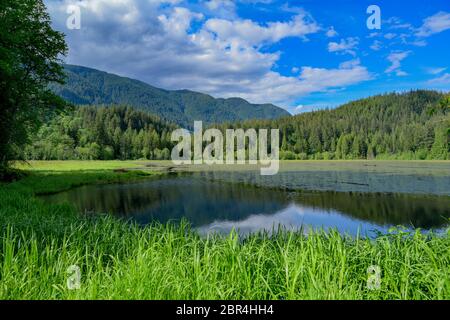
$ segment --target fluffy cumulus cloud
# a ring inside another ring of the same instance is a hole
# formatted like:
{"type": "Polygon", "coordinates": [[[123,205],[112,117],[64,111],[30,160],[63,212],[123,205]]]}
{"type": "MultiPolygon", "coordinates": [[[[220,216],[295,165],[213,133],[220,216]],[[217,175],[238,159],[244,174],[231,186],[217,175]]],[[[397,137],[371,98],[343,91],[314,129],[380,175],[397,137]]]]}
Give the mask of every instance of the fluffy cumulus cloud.
{"type": "MultiPolygon", "coordinates": [[[[342,88],[371,78],[368,70],[356,61],[328,69],[311,66],[299,67],[294,75],[285,76],[273,70],[282,53],[263,51],[265,46],[275,43],[287,37],[294,37],[300,40],[321,30],[319,26],[309,14],[300,10],[287,20],[262,23],[233,17],[210,16],[182,6],[183,2],[179,0],[153,0],[149,1],[131,0],[72,0],[52,1],[48,0],[47,5],[56,27],[66,33],[71,52],[66,62],[88,66],[139,79],[156,86],[171,89],[189,89],[203,92],[222,97],[240,96],[254,102],[271,102],[286,106],[299,97],[315,92],[322,92],[334,88],[342,88]],[[78,4],[81,8],[81,30],[69,30],[65,27],[67,16],[66,9],[69,4],[78,4]]],[[[219,0],[210,0],[202,3],[207,9],[233,12],[233,1],[219,0]]],[[[342,51],[351,51],[356,44],[349,37],[345,43],[350,42],[349,46],[342,51]]]]}
{"type": "Polygon", "coordinates": [[[227,18],[236,18],[236,2],[232,0],[208,0],[204,2],[204,3],[207,9],[216,16],[227,18]]]}
{"type": "Polygon", "coordinates": [[[319,31],[318,25],[310,19],[308,15],[304,14],[297,14],[291,21],[285,22],[270,22],[263,26],[256,23],[250,20],[237,20],[233,21],[221,19],[210,19],[204,24],[204,29],[216,35],[219,41],[226,41],[238,45],[246,46],[250,45],[252,46],[267,43],[275,43],[286,37],[304,37],[309,34],[315,33],[319,31]]]}

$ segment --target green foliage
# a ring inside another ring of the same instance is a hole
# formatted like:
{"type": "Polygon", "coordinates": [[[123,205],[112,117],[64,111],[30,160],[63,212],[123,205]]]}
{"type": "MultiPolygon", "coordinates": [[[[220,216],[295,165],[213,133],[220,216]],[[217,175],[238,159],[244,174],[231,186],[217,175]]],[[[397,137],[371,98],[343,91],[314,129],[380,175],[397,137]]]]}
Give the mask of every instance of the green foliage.
{"type": "Polygon", "coordinates": [[[145,112],[128,107],[80,107],[53,118],[41,128],[30,144],[25,150],[25,155],[28,160],[77,160],[148,159],[161,160],[170,158],[170,151],[173,147],[170,138],[175,126],[168,124],[145,112]]]}
{"type": "Polygon", "coordinates": [[[0,180],[10,160],[14,159],[20,155],[23,145],[27,142],[28,134],[38,128],[40,118],[52,108],[64,106],[63,101],[52,93],[47,87],[50,82],[62,83],[64,76],[63,70],[60,64],[59,56],[66,53],[67,49],[63,34],[55,31],[51,27],[51,21],[42,0],[27,0],[15,1],[9,0],[0,2],[0,104],[2,109],[0,115],[0,180]]]}
{"type": "Polygon", "coordinates": [[[449,141],[450,141],[448,128],[450,127],[450,120],[447,125],[448,126],[442,126],[436,127],[435,132],[435,137],[433,145],[431,149],[430,158],[435,159],[444,160],[448,159],[449,141]]]}
{"type": "Polygon", "coordinates": [[[280,128],[280,142],[281,150],[280,154],[282,159],[401,159],[405,160],[422,159],[448,159],[450,122],[449,109],[449,97],[434,91],[424,91],[420,90],[399,94],[395,93],[376,96],[348,103],[334,110],[326,110],[302,114],[292,117],[286,117],[271,121],[256,120],[239,123],[221,125],[222,130],[229,127],[260,128],[280,128]]]}
{"type": "Polygon", "coordinates": [[[157,115],[166,120],[191,129],[195,120],[201,120],[206,124],[252,119],[271,119],[289,115],[285,110],[270,104],[251,104],[241,98],[221,99],[215,99],[208,95],[186,90],[170,91],[160,89],[139,81],[80,66],[64,65],[67,76],[67,81],[65,85],[53,85],[52,90],[68,101],[76,105],[129,105],[157,115]]]}
{"type": "MultiPolygon", "coordinates": [[[[324,160],[345,159],[423,160],[428,159],[444,160],[448,158],[450,121],[448,109],[441,107],[446,98],[437,92],[429,91],[415,91],[403,94],[393,94],[378,96],[350,103],[335,110],[320,111],[271,121],[255,120],[216,126],[224,132],[228,128],[280,128],[280,158],[284,160],[324,160]],[[434,111],[431,115],[428,111],[431,107],[434,111]]],[[[130,107],[91,107],[78,108],[48,121],[33,139],[33,143],[25,149],[26,158],[30,160],[60,160],[77,159],[81,160],[144,159],[161,160],[170,159],[170,154],[173,144],[170,140],[171,133],[176,127],[158,119],[150,114],[130,107]]]]}

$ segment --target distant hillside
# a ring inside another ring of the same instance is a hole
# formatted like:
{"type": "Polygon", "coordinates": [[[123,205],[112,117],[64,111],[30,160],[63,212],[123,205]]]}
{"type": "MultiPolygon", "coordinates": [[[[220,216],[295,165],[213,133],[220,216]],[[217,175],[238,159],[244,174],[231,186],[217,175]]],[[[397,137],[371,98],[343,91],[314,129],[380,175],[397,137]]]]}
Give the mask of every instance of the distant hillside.
{"type": "Polygon", "coordinates": [[[216,99],[208,95],[186,90],[170,91],[157,88],[140,81],[131,79],[84,67],[71,65],[65,65],[67,76],[66,84],[62,86],[56,85],[52,88],[56,93],[68,101],[76,105],[129,105],[150,112],[168,121],[187,127],[192,127],[194,120],[203,120],[206,124],[238,121],[252,119],[273,119],[289,115],[288,111],[271,104],[252,104],[241,98],[216,99]]]}
{"type": "Polygon", "coordinates": [[[348,103],[334,110],[323,110],[271,121],[249,121],[231,124],[235,127],[258,128],[279,128],[281,136],[281,156],[286,159],[438,159],[448,159],[449,155],[450,129],[450,95],[433,91],[419,90],[400,94],[394,93],[375,96],[348,103]]]}

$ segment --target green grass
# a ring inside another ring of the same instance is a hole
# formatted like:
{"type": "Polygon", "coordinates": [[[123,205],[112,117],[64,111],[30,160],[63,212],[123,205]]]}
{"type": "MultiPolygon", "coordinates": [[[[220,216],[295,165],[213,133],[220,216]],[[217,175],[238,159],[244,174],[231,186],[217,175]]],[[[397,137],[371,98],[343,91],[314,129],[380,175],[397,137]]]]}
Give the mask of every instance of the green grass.
{"type": "Polygon", "coordinates": [[[107,161],[86,161],[69,160],[65,161],[40,161],[18,162],[15,165],[16,168],[24,170],[39,171],[68,171],[91,170],[100,170],[98,169],[107,170],[121,169],[140,168],[144,168],[136,161],[121,161],[117,160],[107,161]]]}
{"type": "Polygon", "coordinates": [[[43,203],[34,195],[62,190],[82,184],[120,182],[148,177],[143,172],[81,171],[77,172],[35,172],[19,182],[0,186],[0,299],[450,299],[450,232],[443,235],[406,234],[399,232],[372,240],[344,237],[335,232],[318,232],[307,237],[300,233],[280,232],[273,236],[260,234],[241,240],[234,233],[227,237],[214,236],[203,239],[184,223],[180,225],[154,225],[142,227],[106,216],[95,218],[80,218],[71,205],[51,205],[43,203]],[[368,277],[367,268],[373,264],[381,268],[382,280],[380,290],[369,290],[366,285],[368,277]],[[81,289],[69,290],[66,285],[68,276],[67,267],[77,264],[81,269],[81,289]]]}
{"type": "Polygon", "coordinates": [[[132,171],[116,172],[105,170],[95,170],[97,171],[51,172],[43,172],[33,173],[25,179],[19,181],[14,184],[10,185],[11,190],[28,191],[35,195],[51,194],[71,189],[82,185],[95,184],[121,183],[141,180],[159,174],[154,172],[146,171],[132,171]]]}

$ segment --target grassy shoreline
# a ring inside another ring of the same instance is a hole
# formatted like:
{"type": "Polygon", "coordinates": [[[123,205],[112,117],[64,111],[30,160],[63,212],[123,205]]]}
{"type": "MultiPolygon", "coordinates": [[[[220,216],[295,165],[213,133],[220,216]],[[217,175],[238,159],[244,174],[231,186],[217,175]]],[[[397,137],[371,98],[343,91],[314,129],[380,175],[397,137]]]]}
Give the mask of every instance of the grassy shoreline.
{"type": "Polygon", "coordinates": [[[176,226],[156,224],[142,227],[106,216],[95,218],[81,218],[70,205],[48,205],[36,198],[34,194],[54,192],[82,184],[122,182],[149,177],[146,173],[103,170],[70,172],[36,172],[18,182],[0,186],[0,299],[450,299],[450,232],[443,235],[406,234],[401,232],[379,237],[375,241],[341,236],[336,232],[311,234],[307,237],[298,232],[281,232],[271,237],[266,234],[254,235],[242,241],[236,236],[202,238],[185,224],[176,226]],[[381,268],[381,288],[373,291],[367,288],[367,268],[373,264],[381,268]],[[81,268],[81,289],[67,290],[68,269],[72,264],[81,268]]]}

